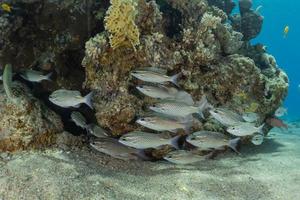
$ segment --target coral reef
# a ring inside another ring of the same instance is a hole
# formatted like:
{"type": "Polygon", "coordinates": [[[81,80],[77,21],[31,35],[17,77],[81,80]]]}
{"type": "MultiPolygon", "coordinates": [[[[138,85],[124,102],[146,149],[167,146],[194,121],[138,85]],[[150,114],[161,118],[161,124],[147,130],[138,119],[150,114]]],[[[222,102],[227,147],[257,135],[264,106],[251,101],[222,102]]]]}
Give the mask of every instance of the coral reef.
{"type": "MultiPolygon", "coordinates": [[[[247,111],[254,111],[259,113],[263,120],[266,115],[271,114],[281,103],[287,93],[288,82],[286,74],[276,66],[266,66],[277,70],[279,74],[267,75],[261,71],[261,62],[254,58],[257,50],[247,54],[247,44],[241,40],[248,40],[258,35],[252,32],[258,22],[250,20],[247,16],[242,19],[249,23],[244,26],[242,22],[243,31],[236,29],[234,23],[232,27],[226,23],[227,16],[223,11],[209,5],[217,5],[210,1],[208,5],[204,0],[192,1],[174,1],[170,0],[163,2],[181,13],[182,20],[180,36],[169,38],[165,28],[157,29],[161,27],[171,27],[167,19],[160,20],[147,19],[148,23],[152,21],[152,31],[146,31],[142,21],[135,21],[140,33],[140,44],[135,52],[127,47],[116,49],[111,49],[105,32],[99,34],[89,40],[86,45],[86,55],[83,62],[86,72],[85,86],[96,91],[95,100],[96,117],[99,124],[111,132],[114,137],[139,128],[134,122],[137,117],[148,113],[147,106],[155,100],[145,97],[141,97],[133,87],[137,82],[130,77],[130,71],[139,67],[152,66],[157,66],[166,70],[170,74],[174,74],[179,71],[183,71],[184,77],[180,82],[180,87],[192,94],[195,101],[200,99],[202,95],[206,94],[215,106],[227,106],[240,113],[247,111]]],[[[140,14],[144,12],[145,6],[156,7],[155,1],[146,2],[141,0],[136,6],[137,12],[136,18],[140,18],[140,14]]],[[[151,16],[164,17],[164,13],[160,13],[158,9],[145,9],[152,12],[151,16]]],[[[257,15],[250,8],[242,14],[257,15]]],[[[233,5],[229,0],[223,5],[233,5]]],[[[203,124],[207,123],[211,124],[209,119],[203,124]]],[[[220,5],[219,8],[225,9],[220,5]]]]}
{"type": "Polygon", "coordinates": [[[7,97],[1,84],[0,87],[0,108],[0,151],[12,151],[29,148],[39,148],[53,144],[57,136],[56,134],[63,132],[63,126],[59,116],[52,111],[37,99],[31,95],[30,90],[25,86],[15,81],[12,89],[14,94],[14,95],[18,100],[18,104],[13,104],[7,97]]]}
{"type": "Polygon", "coordinates": [[[136,4],[135,0],[111,0],[111,5],[107,12],[107,15],[104,20],[105,22],[105,26],[106,30],[110,33],[110,44],[112,48],[116,48],[122,46],[131,45],[134,49],[139,43],[139,37],[140,33],[135,23],[135,19],[137,12],[135,8],[136,4]]]}
{"type": "Polygon", "coordinates": [[[208,0],[209,5],[211,6],[215,6],[221,9],[225,12],[226,12],[227,15],[231,14],[232,11],[236,5],[235,4],[232,0],[208,0]]]}
{"type": "MultiPolygon", "coordinates": [[[[0,11],[0,67],[7,63],[11,63],[15,68],[16,72],[28,68],[35,67],[40,70],[54,70],[58,75],[57,88],[62,86],[67,87],[79,81],[71,79],[75,76],[77,77],[80,73],[83,81],[83,71],[80,65],[82,55],[85,42],[89,38],[93,31],[101,31],[101,26],[97,22],[94,15],[90,14],[96,10],[101,10],[102,6],[93,1],[81,1],[77,0],[57,1],[35,1],[21,0],[19,1],[7,1],[14,9],[9,13],[0,11]],[[85,2],[93,3],[88,8],[85,2]]],[[[80,87],[78,83],[73,87],[80,87]]]]}
{"type": "MultiPolygon", "coordinates": [[[[252,0],[239,0],[240,14],[230,15],[235,5],[232,0],[149,0],[127,0],[81,1],[77,0],[59,1],[31,1],[21,0],[17,2],[11,1],[13,7],[18,8],[10,13],[0,12],[0,66],[11,62],[17,73],[28,68],[34,68],[46,71],[56,71],[54,84],[43,84],[39,87],[33,86],[38,96],[44,98],[49,92],[59,88],[79,90],[85,89],[94,91],[93,101],[96,115],[89,119],[105,129],[114,138],[134,130],[143,130],[135,122],[137,117],[149,115],[148,106],[157,100],[139,94],[135,87],[140,82],[129,75],[133,69],[148,67],[157,67],[166,71],[167,75],[173,75],[181,72],[182,76],[179,81],[179,87],[192,95],[194,101],[199,101],[203,95],[207,96],[209,102],[215,106],[225,106],[241,114],[245,112],[258,112],[261,123],[278,108],[287,94],[288,82],[287,75],[277,66],[275,58],[260,44],[252,45],[249,41],[260,33],[264,18],[252,8],[252,0]]],[[[37,146],[37,140],[42,144],[56,140],[53,133],[62,132],[62,125],[57,116],[31,95],[24,85],[18,85],[25,90],[23,108],[16,108],[7,102],[2,90],[1,103],[6,108],[14,108],[15,112],[7,114],[7,109],[0,110],[5,117],[0,120],[2,135],[5,139],[0,144],[2,150],[11,150],[31,146],[37,146]]],[[[205,113],[207,118],[201,121],[195,120],[192,130],[205,129],[226,132],[205,113]]],[[[159,158],[171,149],[165,148],[150,152],[154,157],[159,158]]]]}
{"type": "Polygon", "coordinates": [[[261,31],[263,23],[263,16],[261,16],[258,12],[251,9],[252,5],[252,0],[240,0],[239,2],[239,6],[240,14],[236,14],[233,16],[229,18],[232,22],[234,30],[238,31],[242,33],[245,41],[248,41],[258,36],[258,35],[261,31]]]}

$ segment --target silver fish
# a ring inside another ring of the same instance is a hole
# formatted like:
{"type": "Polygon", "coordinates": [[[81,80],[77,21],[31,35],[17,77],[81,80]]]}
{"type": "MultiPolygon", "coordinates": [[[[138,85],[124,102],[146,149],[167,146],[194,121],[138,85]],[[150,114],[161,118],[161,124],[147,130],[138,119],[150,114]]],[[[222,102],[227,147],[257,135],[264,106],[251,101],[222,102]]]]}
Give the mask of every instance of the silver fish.
{"type": "Polygon", "coordinates": [[[238,152],[236,148],[237,145],[240,140],[239,138],[231,139],[226,136],[222,133],[209,131],[200,131],[190,134],[186,139],[186,141],[191,144],[204,150],[209,149],[217,149],[221,147],[227,146],[234,150],[236,152],[238,152]]]}
{"type": "Polygon", "coordinates": [[[180,129],[184,129],[184,130],[188,131],[189,127],[190,127],[192,122],[192,118],[187,118],[181,121],[179,120],[168,119],[157,117],[144,117],[146,118],[141,118],[136,121],[139,124],[150,129],[157,131],[166,131],[175,132],[180,129]]]}
{"type": "Polygon", "coordinates": [[[283,107],[279,107],[275,112],[275,116],[278,117],[282,117],[288,113],[287,109],[283,107]]]}
{"type": "Polygon", "coordinates": [[[3,76],[1,74],[0,78],[1,82],[3,80],[3,76]]]}
{"type": "Polygon", "coordinates": [[[177,142],[180,137],[181,136],[176,136],[172,138],[166,138],[164,134],[159,134],[144,132],[138,131],[135,131],[128,133],[120,137],[119,142],[125,145],[139,149],[154,148],[161,147],[159,146],[166,145],[170,145],[176,148],[178,148],[178,144],[177,142]]]}
{"type": "Polygon", "coordinates": [[[99,126],[94,124],[91,124],[87,126],[87,129],[89,133],[99,138],[106,137],[108,137],[108,135],[106,131],[99,126]]]}
{"type": "Polygon", "coordinates": [[[158,83],[163,84],[161,83],[171,82],[177,86],[177,80],[181,73],[175,75],[170,77],[170,76],[165,75],[154,71],[142,70],[137,70],[133,72],[132,71],[131,75],[138,79],[142,80],[142,81],[154,83],[158,83]]]}
{"type": "Polygon", "coordinates": [[[246,122],[253,123],[257,121],[258,121],[259,117],[257,113],[249,112],[245,113],[242,115],[242,117],[246,122]]]}
{"type": "Polygon", "coordinates": [[[91,92],[87,95],[84,97],[82,97],[79,91],[75,91],[71,90],[60,89],[55,91],[50,95],[49,100],[53,103],[61,107],[67,108],[71,107],[75,107],[76,108],[80,107],[80,104],[84,103],[90,107],[92,109],[93,109],[92,102],[91,103],[92,96],[92,92],[91,92]]]}
{"type": "Polygon", "coordinates": [[[174,100],[180,102],[184,102],[189,105],[193,105],[194,103],[193,99],[192,99],[191,95],[184,91],[180,91],[177,89],[173,87],[159,86],[155,86],[141,85],[136,87],[139,91],[145,95],[153,98],[170,100],[174,100]]]}
{"type": "Polygon", "coordinates": [[[193,164],[195,163],[204,161],[208,159],[208,156],[203,156],[196,154],[195,153],[191,151],[181,150],[175,150],[177,151],[173,151],[164,156],[164,159],[175,164],[179,164],[184,165],[189,164],[193,164]]]}
{"type": "Polygon", "coordinates": [[[52,72],[48,73],[47,75],[43,75],[43,73],[38,71],[32,70],[27,70],[21,74],[21,77],[26,80],[28,81],[35,82],[40,82],[44,80],[46,80],[51,81],[50,77],[52,76],[52,72]]]}
{"type": "Polygon", "coordinates": [[[137,71],[150,71],[162,74],[166,74],[167,73],[167,69],[160,68],[156,67],[141,67],[143,68],[138,68],[137,71]]]}
{"type": "Polygon", "coordinates": [[[257,133],[253,135],[251,141],[254,145],[261,145],[263,143],[264,139],[264,135],[260,133],[257,133]]]}
{"type": "Polygon", "coordinates": [[[189,105],[183,102],[171,101],[169,101],[161,102],[149,107],[150,109],[151,110],[162,114],[171,116],[184,118],[192,114],[198,113],[204,119],[203,112],[208,106],[208,103],[206,99],[207,98],[202,98],[202,99],[197,106],[189,105]]]}
{"type": "Polygon", "coordinates": [[[139,158],[140,151],[136,149],[126,146],[120,143],[116,140],[111,138],[101,138],[101,140],[96,140],[91,142],[90,145],[95,149],[100,152],[111,156],[118,159],[127,160],[138,160],[139,158]]]}
{"type": "Polygon", "coordinates": [[[78,126],[84,129],[88,128],[87,127],[86,119],[85,118],[80,112],[74,111],[71,114],[71,118],[74,123],[78,126]]]}
{"type": "Polygon", "coordinates": [[[227,128],[227,132],[233,135],[238,136],[244,136],[253,135],[255,133],[259,133],[263,134],[263,130],[264,124],[263,124],[259,127],[255,127],[255,124],[246,122],[241,122],[237,124],[229,127],[227,128]]]}
{"type": "Polygon", "coordinates": [[[212,116],[215,119],[224,126],[229,127],[227,126],[232,126],[238,123],[243,121],[243,118],[237,114],[229,110],[221,108],[217,108],[215,109],[209,110],[209,112],[212,116]]]}
{"type": "Polygon", "coordinates": [[[13,74],[12,70],[12,66],[11,64],[7,64],[4,69],[3,76],[3,86],[6,94],[9,100],[15,104],[18,104],[18,100],[17,99],[14,95],[12,89],[12,85],[13,83],[12,78],[13,74]]]}
{"type": "Polygon", "coordinates": [[[139,91],[145,95],[153,98],[164,99],[173,99],[176,95],[178,92],[178,90],[176,88],[170,87],[161,86],[157,87],[155,86],[141,85],[136,87],[139,91]]]}

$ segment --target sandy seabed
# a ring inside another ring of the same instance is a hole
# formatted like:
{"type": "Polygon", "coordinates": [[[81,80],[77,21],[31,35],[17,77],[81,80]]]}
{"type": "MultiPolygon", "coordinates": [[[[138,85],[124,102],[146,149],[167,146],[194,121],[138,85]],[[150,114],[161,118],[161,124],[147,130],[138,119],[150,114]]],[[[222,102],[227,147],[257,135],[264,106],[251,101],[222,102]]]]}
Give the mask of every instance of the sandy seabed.
{"type": "Polygon", "coordinates": [[[238,156],[234,153],[192,166],[178,166],[163,161],[159,162],[129,162],[113,159],[105,155],[86,149],[69,152],[58,149],[53,149],[41,152],[24,152],[13,155],[2,153],[0,157],[0,200],[28,199],[32,200],[39,199],[73,199],[109,199],[124,200],[128,199],[181,200],[185,199],[210,200],[233,200],[237,199],[256,200],[260,199],[269,200],[277,199],[288,200],[300,199],[300,123],[291,123],[289,130],[285,131],[274,129],[262,146],[250,146],[242,148],[242,155],[238,156]]]}

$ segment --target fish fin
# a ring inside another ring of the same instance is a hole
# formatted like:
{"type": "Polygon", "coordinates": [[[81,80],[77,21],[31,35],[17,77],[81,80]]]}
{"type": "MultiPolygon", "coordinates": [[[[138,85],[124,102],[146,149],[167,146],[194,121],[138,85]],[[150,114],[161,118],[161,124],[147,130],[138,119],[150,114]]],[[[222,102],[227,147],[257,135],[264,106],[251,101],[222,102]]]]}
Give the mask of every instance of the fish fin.
{"type": "Polygon", "coordinates": [[[194,102],[191,95],[188,93],[184,91],[180,91],[176,94],[175,99],[177,101],[183,102],[186,103],[188,105],[194,105],[194,102]]]}
{"type": "Polygon", "coordinates": [[[198,113],[201,119],[205,119],[205,117],[202,111],[199,111],[198,113]]]}
{"type": "Polygon", "coordinates": [[[205,155],[205,159],[207,160],[211,160],[211,159],[215,158],[217,153],[214,151],[211,152],[205,155]]]}
{"type": "Polygon", "coordinates": [[[258,131],[259,133],[264,134],[263,129],[265,125],[265,123],[262,124],[262,125],[258,127],[258,131]]]}
{"type": "Polygon", "coordinates": [[[73,107],[78,108],[80,108],[81,104],[76,104],[78,105],[74,105],[73,107]]]}
{"type": "Polygon", "coordinates": [[[152,159],[146,155],[144,150],[143,149],[139,149],[136,151],[137,152],[132,154],[138,157],[138,158],[143,160],[148,161],[152,159]]]}
{"type": "Polygon", "coordinates": [[[85,130],[86,128],[87,133],[93,135],[91,133],[93,125],[94,124],[88,124],[85,126],[85,130]]]}
{"type": "Polygon", "coordinates": [[[23,79],[28,81],[28,78],[25,76],[27,75],[21,74],[20,75],[23,79]]]}
{"type": "Polygon", "coordinates": [[[228,146],[238,154],[240,155],[241,154],[237,149],[238,146],[241,140],[239,137],[237,138],[231,139],[229,142],[228,146]]]}
{"type": "Polygon", "coordinates": [[[176,129],[172,130],[168,130],[173,133],[177,133],[179,131],[176,129]]]}
{"type": "Polygon", "coordinates": [[[171,77],[171,82],[178,87],[179,87],[178,82],[178,78],[182,75],[181,71],[180,73],[176,74],[171,77]]]}
{"type": "Polygon", "coordinates": [[[170,146],[171,144],[174,148],[179,149],[178,142],[179,138],[180,140],[181,135],[176,135],[178,136],[173,137],[170,142],[170,146]]]}
{"type": "Polygon", "coordinates": [[[186,133],[189,133],[190,131],[191,126],[192,128],[193,122],[193,117],[194,116],[190,115],[181,120],[181,123],[184,124],[184,129],[186,133]]]}
{"type": "Polygon", "coordinates": [[[53,74],[53,72],[51,72],[46,75],[46,80],[51,81],[52,81],[51,78],[51,77],[53,74]]]}
{"type": "Polygon", "coordinates": [[[205,118],[203,114],[203,110],[204,111],[209,108],[213,108],[208,102],[206,97],[207,96],[203,95],[200,101],[196,102],[197,108],[198,106],[197,110],[198,108],[198,113],[202,119],[206,119],[205,118]]]}
{"type": "Polygon", "coordinates": [[[92,103],[93,92],[92,90],[89,94],[84,97],[84,103],[90,107],[92,109],[94,109],[92,103]]]}

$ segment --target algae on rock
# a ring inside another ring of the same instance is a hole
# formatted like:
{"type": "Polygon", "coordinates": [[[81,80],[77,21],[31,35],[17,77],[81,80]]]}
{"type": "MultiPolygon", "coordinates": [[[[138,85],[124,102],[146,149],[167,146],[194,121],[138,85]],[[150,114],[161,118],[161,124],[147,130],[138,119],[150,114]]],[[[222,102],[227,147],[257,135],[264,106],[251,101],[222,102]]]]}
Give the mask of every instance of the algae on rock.
{"type": "Polygon", "coordinates": [[[30,90],[25,86],[18,82],[14,82],[12,88],[14,94],[14,98],[18,98],[18,106],[8,100],[2,85],[0,85],[0,151],[12,151],[29,148],[41,147],[53,144],[57,134],[63,132],[63,126],[60,117],[48,108],[36,98],[32,96],[30,90]]]}
{"type": "MultiPolygon", "coordinates": [[[[99,124],[110,131],[113,136],[119,136],[131,130],[142,129],[134,122],[137,117],[147,114],[147,107],[156,100],[141,95],[135,90],[135,86],[138,82],[130,76],[130,71],[137,68],[150,66],[164,68],[170,76],[182,70],[183,77],[179,82],[180,87],[191,94],[194,101],[198,101],[204,93],[215,106],[227,106],[239,113],[247,111],[256,111],[261,116],[262,120],[273,112],[275,108],[279,107],[287,93],[288,81],[286,75],[275,65],[275,69],[281,73],[271,72],[272,76],[265,75],[250,56],[243,53],[247,42],[242,41],[243,35],[227,24],[226,20],[228,12],[209,5],[206,0],[180,1],[166,0],[163,4],[168,4],[175,12],[179,11],[182,19],[180,26],[181,32],[169,37],[166,27],[174,27],[173,21],[167,17],[173,15],[165,15],[159,10],[155,1],[147,2],[143,0],[138,0],[134,6],[136,10],[135,24],[140,34],[139,44],[135,51],[129,46],[121,46],[115,49],[111,49],[107,35],[110,31],[107,26],[105,31],[100,33],[86,43],[86,54],[83,62],[86,72],[85,87],[96,91],[95,100],[96,118],[99,124]],[[238,99],[240,93],[245,94],[246,100],[238,99]],[[142,22],[147,22],[147,26],[142,22]]],[[[213,129],[211,119],[207,119],[202,126],[213,129]]],[[[232,1],[226,1],[228,5],[232,5],[232,1]]],[[[128,28],[133,28],[131,24],[128,28]]]]}

